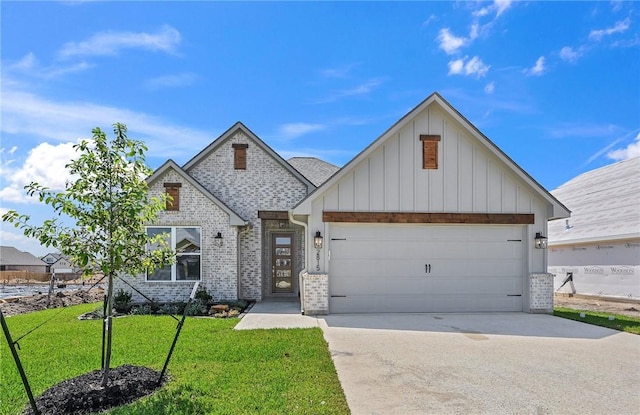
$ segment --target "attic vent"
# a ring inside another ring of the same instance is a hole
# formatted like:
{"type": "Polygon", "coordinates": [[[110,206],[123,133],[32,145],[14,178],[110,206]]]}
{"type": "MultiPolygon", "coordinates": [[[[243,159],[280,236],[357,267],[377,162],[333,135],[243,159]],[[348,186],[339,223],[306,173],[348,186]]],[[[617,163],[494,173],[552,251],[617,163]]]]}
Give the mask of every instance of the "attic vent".
{"type": "Polygon", "coordinates": [[[246,170],[246,149],[248,148],[248,144],[232,144],[232,148],[234,149],[234,169],[246,170]]]}
{"type": "Polygon", "coordinates": [[[423,169],[438,169],[438,142],[442,140],[440,135],[420,135],[420,139],[423,144],[423,169]]]}
{"type": "Polygon", "coordinates": [[[169,197],[166,202],[165,210],[169,211],[179,211],[180,197],[180,191],[181,183],[164,183],[164,185],[166,192],[169,197]]]}

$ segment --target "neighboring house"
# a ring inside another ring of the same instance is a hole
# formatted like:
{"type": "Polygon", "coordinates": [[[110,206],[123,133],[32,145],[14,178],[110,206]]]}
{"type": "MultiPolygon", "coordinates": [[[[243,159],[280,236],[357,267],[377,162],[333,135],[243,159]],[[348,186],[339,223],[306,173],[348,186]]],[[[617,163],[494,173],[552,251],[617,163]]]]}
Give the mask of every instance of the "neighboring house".
{"type": "Polygon", "coordinates": [[[582,294],[640,299],[640,157],[636,157],[584,173],[562,185],[551,193],[572,210],[571,219],[556,222],[549,224],[549,272],[556,274],[555,287],[561,292],[572,292],[572,283],[577,293],[582,294]],[[568,281],[560,290],[560,286],[569,278],[573,281],[568,281]]]}
{"type": "Polygon", "coordinates": [[[174,200],[148,230],[150,234],[168,233],[172,247],[178,248],[177,263],[145,276],[129,277],[129,282],[147,295],[161,301],[185,301],[197,280],[217,299],[262,299],[274,297],[301,297],[301,308],[305,314],[356,312],[457,312],[502,311],[551,312],[553,304],[553,276],[546,273],[546,250],[534,248],[535,234],[547,235],[547,220],[569,217],[569,211],[481,133],[436,92],[411,111],[338,172],[316,159],[295,158],[287,162],[239,122],[183,166],[167,160],[148,180],[151,195],[170,194],[174,200]]]}
{"type": "Polygon", "coordinates": [[[307,229],[307,271],[303,273],[302,306],[305,312],[351,313],[356,312],[472,312],[505,311],[550,312],[553,306],[553,277],[547,274],[546,250],[534,248],[536,235],[546,236],[548,220],[570,217],[570,212],[438,94],[434,93],[412,110],[292,210],[295,217],[305,224],[307,229]],[[315,235],[324,237],[321,249],[312,249],[315,235]]]}
{"type": "Polygon", "coordinates": [[[40,259],[48,264],[48,272],[59,274],[72,274],[76,277],[76,274],[81,274],[81,269],[73,265],[70,259],[60,253],[49,253],[40,259]]]}
{"type": "Polygon", "coordinates": [[[46,273],[47,265],[38,258],[28,252],[24,252],[10,246],[0,246],[0,271],[23,271],[39,273],[46,273]]]}

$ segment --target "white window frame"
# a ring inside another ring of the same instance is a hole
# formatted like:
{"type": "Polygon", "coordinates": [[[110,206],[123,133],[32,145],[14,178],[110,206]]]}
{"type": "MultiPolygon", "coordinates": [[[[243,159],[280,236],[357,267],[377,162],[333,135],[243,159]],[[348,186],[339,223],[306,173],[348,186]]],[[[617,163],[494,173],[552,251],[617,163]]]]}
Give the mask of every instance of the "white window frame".
{"type": "Polygon", "coordinates": [[[181,283],[185,282],[202,281],[202,253],[203,249],[202,244],[203,238],[201,226],[183,226],[161,225],[154,225],[150,226],[146,226],[145,231],[149,229],[170,229],[170,248],[176,251],[177,235],[177,229],[197,229],[200,237],[200,252],[188,252],[183,254],[176,252],[176,262],[170,266],[171,268],[171,280],[149,279],[150,274],[148,270],[145,274],[145,281],[150,282],[176,282],[181,283]],[[199,257],[199,279],[177,279],[177,267],[181,256],[186,256],[186,255],[199,257]]]}

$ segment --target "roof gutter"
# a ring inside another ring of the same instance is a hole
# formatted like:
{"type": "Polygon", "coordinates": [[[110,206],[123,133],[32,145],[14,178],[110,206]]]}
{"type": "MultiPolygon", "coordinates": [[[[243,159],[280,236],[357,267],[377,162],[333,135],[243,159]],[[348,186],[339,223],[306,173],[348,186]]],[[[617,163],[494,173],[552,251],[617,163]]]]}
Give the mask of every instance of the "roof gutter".
{"type": "Polygon", "coordinates": [[[304,261],[304,265],[302,269],[299,274],[299,284],[300,298],[301,314],[304,314],[305,310],[304,295],[304,282],[303,275],[307,273],[308,249],[308,228],[307,223],[302,222],[295,219],[294,218],[292,209],[289,209],[288,212],[289,221],[294,224],[304,227],[304,244],[305,248],[304,261]]]}

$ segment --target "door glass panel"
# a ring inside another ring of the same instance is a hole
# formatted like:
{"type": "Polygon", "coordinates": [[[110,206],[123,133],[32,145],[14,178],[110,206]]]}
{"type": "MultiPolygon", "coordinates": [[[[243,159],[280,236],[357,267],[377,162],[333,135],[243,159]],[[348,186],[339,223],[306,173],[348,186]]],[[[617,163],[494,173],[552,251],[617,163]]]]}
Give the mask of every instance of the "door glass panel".
{"type": "Polygon", "coordinates": [[[272,234],[272,293],[293,293],[293,275],[294,271],[293,266],[293,234],[272,234]]]}

